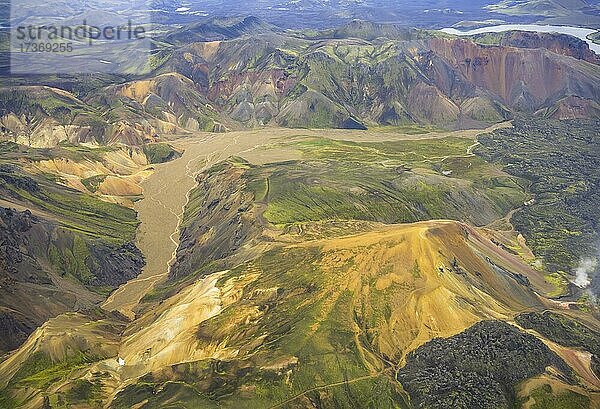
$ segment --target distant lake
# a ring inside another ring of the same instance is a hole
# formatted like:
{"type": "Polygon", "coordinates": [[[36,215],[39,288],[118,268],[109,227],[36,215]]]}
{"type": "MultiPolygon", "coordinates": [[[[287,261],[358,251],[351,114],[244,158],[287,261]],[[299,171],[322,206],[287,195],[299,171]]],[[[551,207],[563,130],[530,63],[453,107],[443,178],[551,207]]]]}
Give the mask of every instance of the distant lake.
{"type": "Polygon", "coordinates": [[[494,33],[515,30],[535,32],[558,33],[567,34],[578,38],[585,41],[596,54],[600,55],[600,45],[594,43],[587,38],[588,35],[597,31],[592,29],[578,27],[545,25],[527,24],[506,24],[504,25],[499,25],[479,28],[471,30],[462,31],[452,28],[445,28],[439,31],[449,34],[463,36],[494,32],[494,33]]]}

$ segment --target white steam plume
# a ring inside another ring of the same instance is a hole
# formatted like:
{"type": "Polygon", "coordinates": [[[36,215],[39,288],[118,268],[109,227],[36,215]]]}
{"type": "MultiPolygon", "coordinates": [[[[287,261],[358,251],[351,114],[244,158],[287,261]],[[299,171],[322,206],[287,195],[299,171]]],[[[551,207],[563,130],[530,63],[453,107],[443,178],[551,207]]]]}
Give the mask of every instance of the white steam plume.
{"type": "Polygon", "coordinates": [[[581,288],[587,288],[591,283],[591,276],[596,270],[598,266],[598,262],[597,258],[587,257],[580,260],[579,264],[575,271],[576,278],[572,282],[577,286],[581,288]]]}

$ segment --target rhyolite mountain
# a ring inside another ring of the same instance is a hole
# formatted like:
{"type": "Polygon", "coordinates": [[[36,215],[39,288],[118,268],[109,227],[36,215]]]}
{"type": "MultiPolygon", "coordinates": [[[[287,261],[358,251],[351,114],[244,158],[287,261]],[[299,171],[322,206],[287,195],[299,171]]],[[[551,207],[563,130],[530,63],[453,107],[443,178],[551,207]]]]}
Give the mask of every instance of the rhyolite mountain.
{"type": "Polygon", "coordinates": [[[234,128],[275,124],[288,127],[349,128],[416,123],[459,128],[500,121],[511,117],[513,112],[537,112],[541,115],[565,106],[590,106],[584,114],[562,110],[562,116],[598,116],[598,111],[594,101],[598,94],[598,60],[583,41],[566,36],[533,37],[529,34],[512,32],[498,37],[498,45],[484,45],[472,40],[443,36],[438,33],[357,21],[337,29],[318,32],[287,32],[275,29],[251,17],[227,22],[229,31],[215,35],[214,22],[190,26],[164,38],[174,44],[157,53],[163,63],[157,70],[165,73],[176,72],[192,80],[200,92],[210,100],[211,107],[222,114],[234,128]]]}
{"type": "MultiPolygon", "coordinates": [[[[323,30],[285,30],[253,17],[199,20],[156,36],[152,57],[137,75],[36,76],[3,78],[0,94],[0,366],[0,408],[385,408],[489,408],[500,409],[597,408],[600,404],[600,334],[597,255],[600,172],[600,64],[585,42],[569,36],[515,32],[460,38],[431,31],[359,21],[323,30]]],[[[299,9],[329,9],[325,2],[299,1],[299,9]]],[[[548,1],[559,12],[565,1],[548,1]]],[[[575,1],[573,9],[582,15],[582,2],[575,1]]],[[[521,3],[497,5],[510,10],[521,3]]]]}
{"type": "Polygon", "coordinates": [[[300,137],[269,146],[267,153],[299,151],[295,159],[266,163],[234,156],[199,173],[183,217],[180,244],[171,274],[143,298],[133,321],[109,311],[83,309],[48,320],[0,364],[0,388],[5,406],[163,407],[174,403],[191,407],[272,407],[308,408],[312,407],[443,408],[448,406],[510,408],[553,400],[575,402],[582,408],[595,408],[598,375],[594,371],[600,328],[592,305],[582,303],[568,310],[550,295],[555,287],[544,268],[528,263],[526,243],[519,242],[504,215],[511,209],[519,209],[526,197],[527,182],[466,152],[473,138],[439,137],[388,142],[356,142],[314,137],[300,137]]]}
{"type": "Polygon", "coordinates": [[[434,32],[360,21],[354,21],[337,29],[318,31],[284,31],[252,17],[202,22],[176,30],[160,39],[147,72],[142,78],[116,78],[113,85],[104,86],[102,80],[84,88],[75,81],[40,78],[41,87],[17,86],[1,90],[2,137],[40,146],[51,146],[61,140],[107,143],[116,142],[139,145],[152,140],[159,134],[180,134],[191,131],[222,131],[274,125],[301,128],[339,128],[362,129],[380,126],[415,124],[454,129],[478,127],[508,119],[519,113],[562,119],[599,116],[600,68],[598,58],[583,41],[569,36],[515,32],[465,39],[434,32]],[[29,128],[31,141],[21,139],[29,128]]]}
{"type": "Polygon", "coordinates": [[[66,312],[96,308],[108,293],[123,283],[139,275],[144,263],[143,256],[134,244],[135,232],[138,224],[134,210],[100,200],[100,199],[67,186],[55,170],[54,177],[48,177],[51,170],[41,173],[32,166],[56,159],[68,166],[69,160],[75,166],[76,161],[85,162],[93,157],[71,152],[29,150],[11,142],[1,142],[0,147],[0,262],[0,354],[15,349],[38,327],[49,319],[66,312]]]}

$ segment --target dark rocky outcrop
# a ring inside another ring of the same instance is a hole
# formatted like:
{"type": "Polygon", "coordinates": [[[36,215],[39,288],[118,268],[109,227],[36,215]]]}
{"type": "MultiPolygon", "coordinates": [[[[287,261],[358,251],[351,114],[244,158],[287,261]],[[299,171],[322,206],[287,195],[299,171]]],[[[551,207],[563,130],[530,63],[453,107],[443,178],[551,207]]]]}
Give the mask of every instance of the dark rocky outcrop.
{"type": "MultiPolygon", "coordinates": [[[[12,209],[0,208],[0,270],[2,275],[9,276],[15,280],[23,280],[43,284],[48,284],[51,282],[47,276],[43,272],[42,268],[34,257],[29,257],[28,253],[23,251],[30,243],[30,235],[33,228],[36,232],[40,226],[40,233],[51,228],[50,224],[40,225],[40,220],[32,215],[30,211],[20,212],[12,209]]],[[[40,238],[41,234],[37,234],[37,238],[40,238]]]]}
{"type": "Polygon", "coordinates": [[[408,355],[407,364],[398,372],[398,379],[411,397],[412,404],[419,408],[440,408],[489,409],[511,408],[515,400],[514,388],[519,382],[544,372],[547,366],[552,366],[562,372],[566,381],[571,379],[571,369],[541,341],[532,335],[522,332],[512,325],[498,321],[483,321],[455,336],[445,339],[434,339],[408,355]]]}
{"type": "Polygon", "coordinates": [[[115,244],[98,239],[91,239],[64,228],[56,222],[37,217],[28,210],[22,212],[0,206],[0,340],[0,353],[17,348],[30,333],[47,320],[65,312],[90,308],[102,301],[102,297],[98,294],[115,287],[138,275],[144,263],[141,253],[132,243],[115,244]]]}
{"type": "Polygon", "coordinates": [[[184,27],[169,34],[165,37],[165,41],[174,44],[184,44],[194,42],[221,41],[240,37],[249,34],[256,34],[264,32],[269,32],[275,29],[275,27],[253,16],[248,16],[241,18],[217,18],[197,23],[184,27]]]}
{"type": "Polygon", "coordinates": [[[595,355],[600,356],[600,333],[577,321],[565,315],[549,311],[541,312],[534,312],[522,313],[515,318],[515,321],[524,328],[535,330],[543,336],[552,341],[568,347],[580,348],[590,352],[595,355]]]}
{"type": "Polygon", "coordinates": [[[193,192],[184,217],[184,226],[181,234],[176,261],[171,270],[170,279],[174,280],[197,272],[200,268],[218,260],[222,264],[220,268],[230,268],[224,260],[238,250],[246,243],[260,234],[260,223],[253,209],[253,193],[244,190],[244,170],[228,161],[202,174],[198,178],[199,185],[193,192]]]}
{"type": "Polygon", "coordinates": [[[545,48],[555,53],[576,58],[582,60],[597,64],[600,63],[600,58],[591,50],[586,42],[576,37],[565,34],[516,31],[511,31],[502,34],[498,45],[522,48],[545,48]]]}
{"type": "Polygon", "coordinates": [[[22,317],[19,317],[13,313],[2,311],[4,312],[0,312],[0,351],[10,351],[19,347],[35,329],[35,326],[22,317]]]}
{"type": "MultiPolygon", "coordinates": [[[[558,121],[529,118],[516,118],[513,128],[499,130],[478,137],[480,145],[474,152],[485,160],[500,164],[509,173],[527,180],[531,183],[529,189],[535,196],[535,201],[523,207],[512,216],[511,222],[519,232],[523,234],[534,254],[543,258],[549,271],[574,271],[581,259],[597,255],[598,233],[600,229],[600,171],[600,136],[598,132],[600,120],[572,120],[558,121]]],[[[600,291],[596,286],[592,285],[592,292],[600,291]]]]}
{"type": "Polygon", "coordinates": [[[132,243],[126,243],[117,247],[98,243],[90,247],[91,258],[90,265],[90,269],[95,278],[91,284],[94,285],[104,285],[112,287],[116,287],[137,276],[140,272],[145,263],[142,255],[139,249],[132,243]]]}

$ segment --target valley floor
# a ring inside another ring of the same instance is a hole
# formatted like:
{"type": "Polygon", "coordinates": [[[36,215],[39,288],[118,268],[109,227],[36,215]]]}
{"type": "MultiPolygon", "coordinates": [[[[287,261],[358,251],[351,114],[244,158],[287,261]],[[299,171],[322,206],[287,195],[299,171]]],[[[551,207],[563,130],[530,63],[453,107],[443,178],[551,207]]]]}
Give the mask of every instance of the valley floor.
{"type": "Polygon", "coordinates": [[[177,407],[238,408],[241,401],[255,408],[360,407],[486,407],[531,407],[555,399],[582,402],[582,409],[600,403],[600,382],[596,367],[598,320],[573,299],[573,309],[549,298],[556,287],[536,265],[536,257],[510,220],[531,198],[525,181],[506,172],[501,164],[485,161],[476,153],[484,139],[511,126],[505,122],[484,130],[404,133],[398,129],[362,131],[283,129],[278,128],[220,134],[199,133],[167,141],[182,155],[168,162],[144,166],[143,194],[134,204],[139,223],[135,242],[147,262],[140,275],[117,287],[97,311],[62,314],[36,329],[22,346],[0,364],[0,407],[63,407],[126,408],[177,407]]]}
{"type": "Polygon", "coordinates": [[[181,157],[172,161],[155,165],[154,171],[142,184],[144,192],[143,198],[134,204],[140,223],[136,241],[146,260],[146,265],[141,275],[125,284],[111,294],[102,307],[109,311],[118,311],[131,318],[135,318],[134,309],[145,294],[158,283],[165,279],[169,271],[169,267],[174,260],[179,240],[179,229],[190,192],[197,185],[196,176],[213,165],[231,156],[242,155],[282,137],[278,131],[267,131],[263,132],[243,132],[227,134],[201,133],[192,137],[188,136],[170,141],[171,146],[184,152],[181,157]]]}
{"type": "MultiPolygon", "coordinates": [[[[189,193],[197,185],[196,176],[221,161],[233,156],[240,156],[252,163],[259,164],[296,159],[300,156],[298,152],[283,146],[283,142],[298,141],[308,138],[326,138],[339,141],[364,142],[407,141],[453,137],[475,138],[479,134],[510,126],[509,122],[494,125],[484,130],[452,131],[437,131],[418,133],[400,133],[384,129],[366,132],[353,130],[307,130],[280,128],[235,132],[223,134],[201,133],[171,140],[169,144],[184,153],[181,157],[170,162],[154,165],[154,172],[141,184],[144,191],[143,198],[134,204],[140,223],[136,241],[146,260],[146,265],[141,275],[129,281],[112,293],[101,307],[109,311],[118,311],[130,318],[135,318],[135,308],[146,293],[158,283],[165,279],[174,260],[179,240],[179,230],[185,207],[189,200],[189,193]],[[282,144],[274,150],[274,144],[282,144]]],[[[466,155],[473,154],[467,150],[466,155]]]]}

